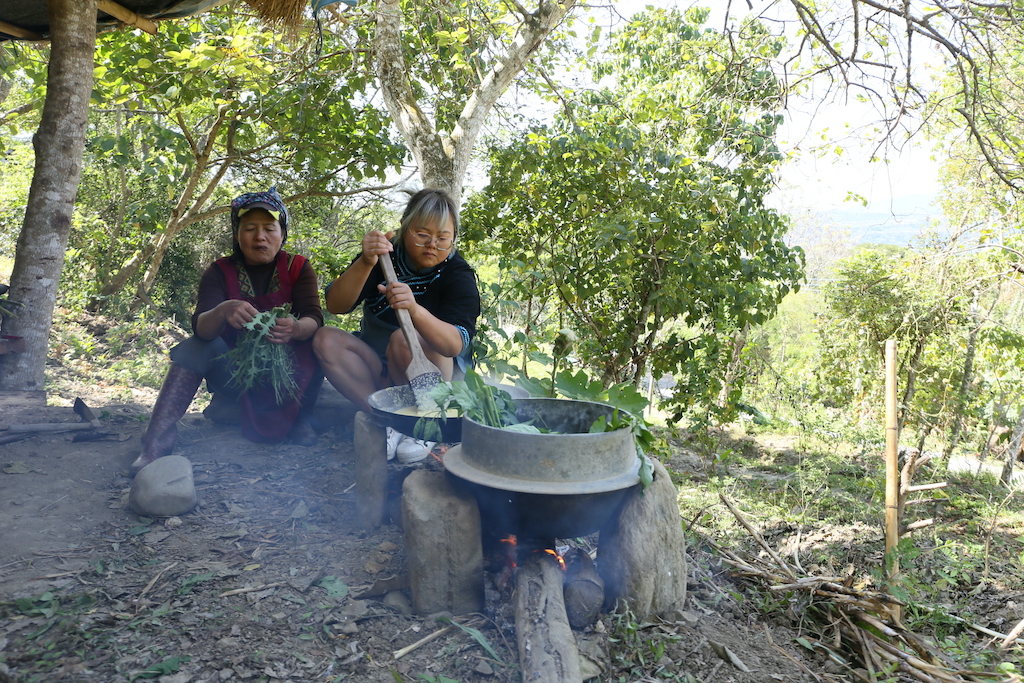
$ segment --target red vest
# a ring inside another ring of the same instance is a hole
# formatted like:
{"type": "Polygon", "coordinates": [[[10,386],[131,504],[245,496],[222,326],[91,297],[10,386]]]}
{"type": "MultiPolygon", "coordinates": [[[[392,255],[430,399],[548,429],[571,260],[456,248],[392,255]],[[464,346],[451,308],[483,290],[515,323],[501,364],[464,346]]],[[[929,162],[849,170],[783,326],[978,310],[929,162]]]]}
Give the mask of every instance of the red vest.
{"type": "MultiPolygon", "coordinates": [[[[278,443],[286,437],[292,426],[301,407],[301,400],[317,368],[317,363],[312,347],[312,339],[289,343],[294,355],[293,372],[299,395],[294,399],[287,399],[283,405],[278,404],[273,388],[269,383],[260,389],[244,392],[239,399],[242,416],[242,435],[253,442],[278,443]]],[[[236,262],[226,257],[215,261],[224,274],[229,299],[245,300],[262,312],[292,301],[293,287],[306,260],[302,255],[289,255],[282,250],[276,257],[277,274],[280,287],[277,291],[258,296],[244,296],[241,291],[236,262]]],[[[222,335],[230,347],[235,347],[238,331],[229,326],[222,335]]]]}

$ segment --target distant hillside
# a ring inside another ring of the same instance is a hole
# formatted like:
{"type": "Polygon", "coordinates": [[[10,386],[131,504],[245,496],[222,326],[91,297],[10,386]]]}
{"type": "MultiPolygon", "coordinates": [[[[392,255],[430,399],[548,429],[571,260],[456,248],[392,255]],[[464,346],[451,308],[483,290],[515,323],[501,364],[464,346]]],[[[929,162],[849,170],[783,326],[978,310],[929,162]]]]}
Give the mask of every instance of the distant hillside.
{"type": "Polygon", "coordinates": [[[856,244],[877,243],[904,246],[908,245],[936,220],[941,220],[943,216],[940,207],[929,205],[935,197],[921,194],[894,198],[890,206],[877,206],[873,203],[867,207],[851,204],[845,204],[831,210],[830,214],[838,227],[848,230],[851,237],[856,244]]]}

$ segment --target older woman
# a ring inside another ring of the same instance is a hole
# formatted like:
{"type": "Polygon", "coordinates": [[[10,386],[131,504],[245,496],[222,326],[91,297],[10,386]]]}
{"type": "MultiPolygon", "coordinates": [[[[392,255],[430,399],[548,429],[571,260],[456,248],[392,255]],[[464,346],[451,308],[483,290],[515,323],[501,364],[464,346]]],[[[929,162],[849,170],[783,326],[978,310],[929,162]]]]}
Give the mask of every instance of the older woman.
{"type": "Polygon", "coordinates": [[[254,441],[279,442],[291,433],[292,441],[310,446],[317,438],[307,418],[322,383],[322,373],[316,363],[311,340],[323,323],[316,274],[304,256],[287,254],[282,247],[288,236],[288,211],[274,187],[270,191],[244,194],[231,201],[233,253],[210,264],[200,281],[196,308],[192,318],[193,336],[171,349],[171,363],[142,441],[142,451],[132,466],[133,472],[174,450],[178,421],[187,410],[203,377],[214,395],[209,414],[226,415],[237,401],[243,436],[254,441]],[[271,344],[288,344],[294,352],[293,374],[299,394],[279,405],[272,387],[241,392],[231,383],[232,369],[222,356],[235,346],[239,331],[260,312],[291,303],[291,315],[278,319],[266,335],[271,344]]]}
{"type": "Polygon", "coordinates": [[[363,236],[360,252],[345,271],[329,285],[326,291],[326,309],[333,313],[348,313],[362,303],[362,319],[359,332],[355,334],[324,326],[314,337],[314,350],[328,380],[342,394],[367,413],[371,410],[366,398],[379,389],[408,382],[405,372],[412,358],[394,310],[407,309],[426,357],[439,368],[445,380],[450,380],[457,365],[465,365],[481,308],[475,272],[456,249],[459,227],[457,209],[452,199],[440,189],[423,189],[411,198],[403,213],[398,234],[372,231],[363,236]],[[386,284],[379,258],[391,258],[399,281],[386,284]]]}

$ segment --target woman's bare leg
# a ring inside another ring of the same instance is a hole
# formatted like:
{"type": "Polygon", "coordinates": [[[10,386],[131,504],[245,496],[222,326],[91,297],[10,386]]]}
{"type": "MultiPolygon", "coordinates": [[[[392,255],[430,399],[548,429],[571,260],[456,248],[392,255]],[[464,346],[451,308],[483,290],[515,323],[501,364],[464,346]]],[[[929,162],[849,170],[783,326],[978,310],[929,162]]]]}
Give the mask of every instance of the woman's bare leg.
{"type": "Polygon", "coordinates": [[[386,379],[381,377],[383,366],[375,351],[367,344],[352,334],[336,328],[324,327],[318,330],[313,340],[313,348],[328,381],[344,396],[365,412],[372,412],[367,400],[371,394],[389,385],[386,379]]]}

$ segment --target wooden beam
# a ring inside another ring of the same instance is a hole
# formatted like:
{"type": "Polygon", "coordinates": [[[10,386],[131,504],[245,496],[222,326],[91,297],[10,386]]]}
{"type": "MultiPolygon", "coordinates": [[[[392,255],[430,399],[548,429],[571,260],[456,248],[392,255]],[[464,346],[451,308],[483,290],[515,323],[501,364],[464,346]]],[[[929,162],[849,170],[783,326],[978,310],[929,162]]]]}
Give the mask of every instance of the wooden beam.
{"type": "Polygon", "coordinates": [[[18,38],[37,41],[45,39],[44,36],[9,23],[0,21],[0,31],[7,34],[18,38]]]}
{"type": "Polygon", "coordinates": [[[129,25],[134,26],[152,35],[156,35],[157,31],[157,26],[155,22],[141,16],[135,12],[124,7],[111,0],[98,0],[98,9],[103,12],[129,25]]]}
{"type": "Polygon", "coordinates": [[[46,407],[46,392],[42,390],[0,390],[0,408],[46,407]]]}

